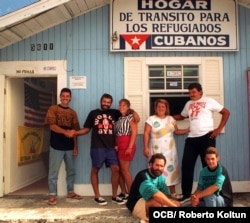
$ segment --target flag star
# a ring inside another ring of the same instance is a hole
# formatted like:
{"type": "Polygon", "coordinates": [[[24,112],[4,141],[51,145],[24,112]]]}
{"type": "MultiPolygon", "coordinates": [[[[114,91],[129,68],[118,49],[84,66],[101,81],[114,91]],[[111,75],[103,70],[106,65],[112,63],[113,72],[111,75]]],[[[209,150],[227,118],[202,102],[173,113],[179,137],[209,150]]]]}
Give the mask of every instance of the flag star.
{"type": "Polygon", "coordinates": [[[134,38],[130,39],[132,40],[132,44],[138,44],[139,45],[140,38],[139,40],[135,35],[134,38]]]}

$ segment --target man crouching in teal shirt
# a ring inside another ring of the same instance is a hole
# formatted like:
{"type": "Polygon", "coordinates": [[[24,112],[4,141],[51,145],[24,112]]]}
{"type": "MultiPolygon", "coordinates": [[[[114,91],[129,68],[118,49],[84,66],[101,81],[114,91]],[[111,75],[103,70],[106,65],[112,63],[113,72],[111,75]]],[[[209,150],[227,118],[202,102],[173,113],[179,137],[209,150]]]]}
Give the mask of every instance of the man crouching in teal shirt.
{"type": "Polygon", "coordinates": [[[139,218],[145,222],[148,222],[148,215],[149,207],[164,207],[162,206],[171,207],[177,207],[181,206],[180,202],[171,199],[167,196],[169,193],[165,178],[162,174],[164,170],[164,166],[166,165],[166,160],[163,154],[154,154],[151,158],[149,162],[149,168],[141,171],[137,174],[132,184],[129,196],[126,205],[128,209],[129,209],[133,216],[139,218]]]}
{"type": "Polygon", "coordinates": [[[191,199],[191,206],[194,207],[233,207],[233,199],[231,182],[227,171],[225,167],[219,164],[219,155],[218,150],[214,147],[209,147],[206,151],[205,155],[205,159],[207,166],[202,169],[199,177],[197,190],[192,194],[191,199]]]}

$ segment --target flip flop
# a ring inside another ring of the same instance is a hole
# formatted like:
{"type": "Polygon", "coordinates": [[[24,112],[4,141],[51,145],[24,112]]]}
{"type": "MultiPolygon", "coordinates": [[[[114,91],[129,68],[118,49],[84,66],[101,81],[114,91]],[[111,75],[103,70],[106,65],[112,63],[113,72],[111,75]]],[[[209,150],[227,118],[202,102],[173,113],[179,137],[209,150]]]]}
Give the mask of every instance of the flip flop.
{"type": "Polygon", "coordinates": [[[56,197],[54,196],[50,196],[48,202],[49,205],[56,205],[56,197]]]}
{"type": "Polygon", "coordinates": [[[71,194],[70,192],[67,196],[67,198],[79,200],[84,198],[83,197],[73,192],[71,194]]]}

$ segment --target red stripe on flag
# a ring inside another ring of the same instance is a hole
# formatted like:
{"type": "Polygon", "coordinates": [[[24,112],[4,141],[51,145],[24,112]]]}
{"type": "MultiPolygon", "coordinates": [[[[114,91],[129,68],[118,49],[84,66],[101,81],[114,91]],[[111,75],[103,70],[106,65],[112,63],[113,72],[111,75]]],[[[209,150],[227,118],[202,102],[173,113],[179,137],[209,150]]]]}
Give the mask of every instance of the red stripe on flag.
{"type": "Polygon", "coordinates": [[[40,128],[44,126],[44,120],[48,109],[52,103],[52,93],[44,92],[44,90],[25,84],[25,106],[26,104],[24,111],[24,126],[31,127],[36,127],[40,128]]]}

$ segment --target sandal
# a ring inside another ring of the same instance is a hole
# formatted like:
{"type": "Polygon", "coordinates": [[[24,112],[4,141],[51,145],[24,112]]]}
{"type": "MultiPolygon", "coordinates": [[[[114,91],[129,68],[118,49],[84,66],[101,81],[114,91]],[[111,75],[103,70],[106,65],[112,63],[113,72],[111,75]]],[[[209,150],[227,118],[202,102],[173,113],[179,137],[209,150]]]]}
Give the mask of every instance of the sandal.
{"type": "Polygon", "coordinates": [[[67,196],[67,198],[79,200],[84,198],[83,197],[73,192],[69,193],[67,196]]]}
{"type": "Polygon", "coordinates": [[[175,193],[173,194],[171,194],[171,196],[172,198],[177,200],[182,198],[183,196],[179,194],[175,193]]]}
{"type": "Polygon", "coordinates": [[[56,197],[53,195],[52,194],[49,198],[48,203],[50,205],[56,205],[56,197]]]}

